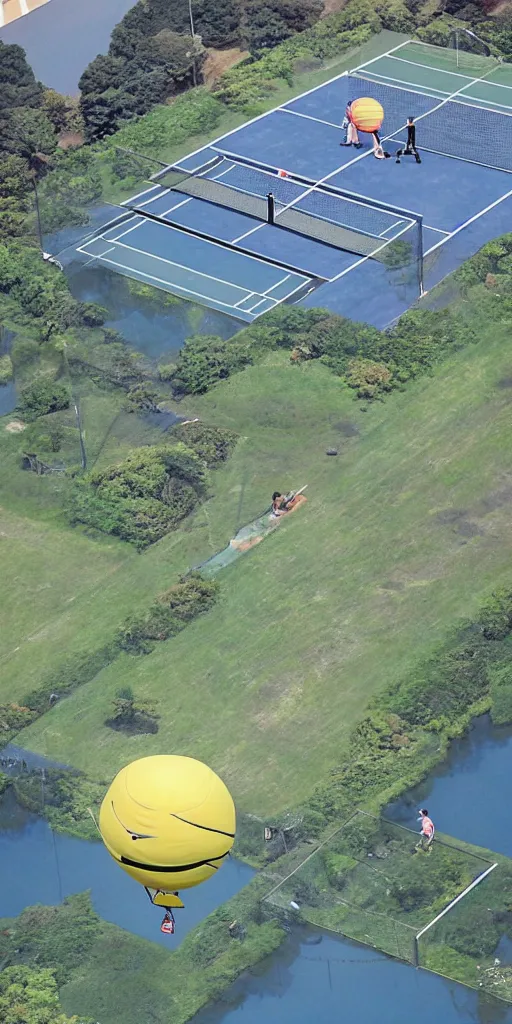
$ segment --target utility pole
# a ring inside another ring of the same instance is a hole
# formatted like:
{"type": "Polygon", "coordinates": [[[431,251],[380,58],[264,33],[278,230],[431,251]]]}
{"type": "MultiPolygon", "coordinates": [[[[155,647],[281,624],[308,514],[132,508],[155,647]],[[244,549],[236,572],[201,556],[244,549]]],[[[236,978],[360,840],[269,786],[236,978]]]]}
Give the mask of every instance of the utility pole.
{"type": "Polygon", "coordinates": [[[193,13],[192,4],[193,0],[188,0],[190,31],[192,40],[193,48],[193,86],[195,87],[197,84],[197,77],[195,55],[195,31],[193,13]]]}
{"type": "Polygon", "coordinates": [[[38,191],[37,189],[35,172],[32,172],[31,177],[35,200],[35,205],[37,221],[37,226],[39,243],[41,252],[44,252],[42,229],[41,223],[39,201],[38,191]]]}

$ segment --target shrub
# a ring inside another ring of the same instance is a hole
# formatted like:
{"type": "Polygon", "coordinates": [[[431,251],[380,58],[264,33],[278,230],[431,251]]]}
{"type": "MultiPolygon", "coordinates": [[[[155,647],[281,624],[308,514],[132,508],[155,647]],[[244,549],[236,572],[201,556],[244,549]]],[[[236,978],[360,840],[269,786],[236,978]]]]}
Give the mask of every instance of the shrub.
{"type": "Polygon", "coordinates": [[[13,373],[13,367],[12,360],[9,354],[0,355],[0,386],[8,383],[12,379],[13,373]]]}
{"type": "Polygon", "coordinates": [[[382,28],[393,31],[405,33],[413,32],[415,27],[414,19],[403,0],[377,0],[375,7],[375,12],[381,20],[382,28]]]}
{"type": "Polygon", "coordinates": [[[493,593],[489,599],[482,606],[478,620],[483,632],[484,637],[489,640],[502,640],[512,632],[512,589],[508,587],[503,587],[493,593]]]}
{"type": "Polygon", "coordinates": [[[192,450],[179,442],[174,445],[136,449],[120,464],[77,480],[68,505],[68,514],[71,524],[82,523],[106,533],[114,534],[142,548],[159,539],[191,511],[201,496],[205,493],[206,479],[204,464],[192,450]]]}
{"type": "Polygon", "coordinates": [[[20,400],[18,408],[21,415],[28,421],[34,420],[41,416],[47,415],[56,411],[68,408],[70,403],[70,394],[66,385],[52,379],[50,375],[44,375],[40,376],[21,389],[20,400]]]}
{"type": "Polygon", "coordinates": [[[215,581],[203,579],[199,573],[190,573],[162,595],[151,606],[146,615],[125,625],[118,635],[118,641],[122,649],[133,654],[147,654],[154,648],[155,642],[165,640],[181,631],[191,621],[211,608],[217,599],[219,584],[215,581]]]}
{"type": "Polygon", "coordinates": [[[172,429],[172,437],[180,440],[193,450],[206,464],[209,469],[228,459],[238,440],[238,435],[228,429],[215,427],[199,422],[185,424],[179,424],[172,429]]]}
{"type": "Polygon", "coordinates": [[[40,355],[40,347],[37,341],[30,338],[17,337],[12,344],[11,353],[11,358],[15,368],[17,369],[34,362],[40,355]]]}
{"type": "Polygon", "coordinates": [[[201,335],[187,339],[177,358],[176,369],[171,381],[173,391],[176,396],[204,393],[217,382],[228,377],[233,373],[252,363],[253,359],[249,342],[245,340],[243,331],[239,338],[226,341],[218,336],[201,335]]]}
{"type": "Polygon", "coordinates": [[[502,725],[512,723],[512,664],[509,656],[506,663],[492,667],[489,674],[490,684],[490,691],[492,700],[491,713],[493,722],[502,725]]]}

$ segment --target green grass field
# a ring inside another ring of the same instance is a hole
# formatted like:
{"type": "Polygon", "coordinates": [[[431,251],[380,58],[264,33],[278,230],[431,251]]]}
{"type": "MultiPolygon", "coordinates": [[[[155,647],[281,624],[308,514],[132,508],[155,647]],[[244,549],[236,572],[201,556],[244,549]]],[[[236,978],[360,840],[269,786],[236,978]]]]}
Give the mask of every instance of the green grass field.
{"type": "MultiPolygon", "coordinates": [[[[19,736],[18,742],[106,778],[135,756],[158,751],[188,753],[205,759],[225,777],[241,810],[274,812],[303,798],[338,759],[351,728],[378,687],[400,676],[435,646],[455,619],[474,613],[483,595],[504,579],[512,547],[509,426],[511,390],[502,385],[512,376],[506,329],[493,325],[479,345],[458,354],[429,377],[365,411],[340,382],[318,363],[291,366],[285,353],[272,353],[264,363],[233,378],[186,408],[205,421],[235,429],[242,437],[231,461],[213,475],[213,498],[182,528],[140,556],[121,544],[99,542],[51,524],[53,592],[44,589],[26,609],[22,627],[3,664],[1,699],[19,697],[46,672],[74,650],[91,650],[111,634],[115,627],[175,580],[179,572],[224,546],[237,528],[267,505],[271,491],[309,484],[307,506],[219,577],[222,597],[214,610],[144,658],[124,655],[19,736]],[[157,703],[161,729],[156,736],[127,738],[102,726],[117,688],[127,685],[157,703]],[[327,458],[325,448],[336,443],[339,457],[327,458]]],[[[16,551],[9,541],[4,546],[4,597],[8,606],[26,592],[48,535],[33,519],[16,551]]]]}

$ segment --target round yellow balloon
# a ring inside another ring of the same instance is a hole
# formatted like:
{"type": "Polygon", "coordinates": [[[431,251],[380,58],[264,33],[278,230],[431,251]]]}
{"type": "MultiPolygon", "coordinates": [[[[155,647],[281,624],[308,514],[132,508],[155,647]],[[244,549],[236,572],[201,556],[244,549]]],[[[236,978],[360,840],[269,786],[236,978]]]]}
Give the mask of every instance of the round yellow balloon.
{"type": "Polygon", "coordinates": [[[157,755],[136,760],[121,770],[112,782],[100,808],[99,827],[105,845],[110,854],[129,875],[144,886],[167,892],[194,887],[212,876],[224,861],[234,842],[236,821],[233,800],[225,784],[208,766],[192,758],[173,755],[157,755]]]}
{"type": "Polygon", "coordinates": [[[377,100],[367,97],[362,97],[353,101],[351,105],[351,116],[357,130],[370,133],[380,130],[384,117],[384,111],[382,106],[377,100]]]}

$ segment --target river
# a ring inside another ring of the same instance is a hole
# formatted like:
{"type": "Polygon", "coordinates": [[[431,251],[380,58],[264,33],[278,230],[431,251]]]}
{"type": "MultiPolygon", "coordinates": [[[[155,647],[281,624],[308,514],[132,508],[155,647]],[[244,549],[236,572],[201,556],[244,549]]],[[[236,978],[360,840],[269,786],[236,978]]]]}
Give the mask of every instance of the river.
{"type": "MultiPolygon", "coordinates": [[[[445,1024],[512,1024],[512,1008],[423,970],[416,970],[366,947],[306,928],[290,936],[279,951],[229,988],[218,1003],[199,1014],[193,1024],[282,1024],[287,1020],[299,1024],[330,1024],[340,1018],[348,1024],[430,1024],[434,1018],[445,1024]]],[[[19,808],[11,798],[0,805],[0,875],[11,883],[1,891],[0,916],[16,916],[26,904],[59,902],[62,896],[90,889],[94,907],[101,916],[143,937],[168,945],[170,940],[160,935],[158,913],[141,897],[138,886],[116,866],[102,846],[52,833],[45,822],[19,808]]],[[[426,801],[440,831],[511,855],[512,837],[508,811],[512,795],[512,729],[495,729],[482,717],[466,738],[453,744],[449,759],[420,787],[389,808],[386,815],[416,828],[417,807],[426,801]]],[[[231,858],[215,878],[187,894],[186,907],[179,915],[176,943],[208,913],[243,887],[252,875],[251,869],[231,858]]],[[[11,748],[13,754],[24,756],[21,750],[11,748]]]]}
{"type": "MultiPolygon", "coordinates": [[[[338,1021],[354,1024],[430,1024],[512,1024],[512,1007],[423,970],[417,970],[379,954],[374,950],[309,929],[292,937],[271,957],[250,974],[238,979],[218,1003],[197,1015],[192,1024],[281,1024],[288,1021],[298,1024],[331,1024],[338,1021]]],[[[492,728],[488,718],[478,719],[469,735],[452,745],[449,758],[426,782],[386,810],[386,816],[417,829],[417,808],[426,803],[439,829],[459,838],[512,855],[512,829],[509,816],[512,794],[512,728],[492,728]]]]}
{"type": "MultiPolygon", "coordinates": [[[[53,832],[45,821],[19,807],[9,792],[0,804],[0,872],[3,879],[9,879],[9,885],[2,885],[0,900],[0,917],[15,917],[27,906],[37,904],[56,905],[69,895],[90,890],[93,907],[101,917],[139,936],[162,944],[169,948],[169,938],[161,934],[159,927],[163,912],[150,904],[142,889],[116,865],[102,844],[89,842],[53,832]]],[[[230,857],[221,871],[201,886],[184,894],[185,910],[176,912],[177,928],[172,944],[174,949],[192,928],[219,906],[238,892],[249,882],[254,873],[252,868],[230,857]]]]}
{"type": "Polygon", "coordinates": [[[86,66],[100,53],[107,53],[113,28],[133,5],[134,0],[86,0],[51,0],[48,4],[34,11],[0,30],[0,40],[6,44],[16,43],[22,46],[38,80],[61,93],[68,95],[78,95],[78,82],[86,66]]]}

